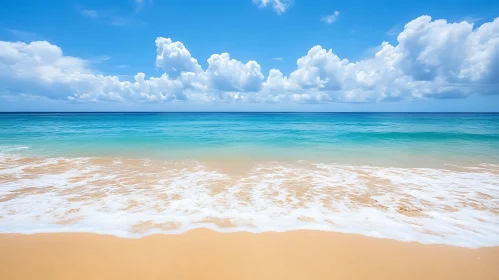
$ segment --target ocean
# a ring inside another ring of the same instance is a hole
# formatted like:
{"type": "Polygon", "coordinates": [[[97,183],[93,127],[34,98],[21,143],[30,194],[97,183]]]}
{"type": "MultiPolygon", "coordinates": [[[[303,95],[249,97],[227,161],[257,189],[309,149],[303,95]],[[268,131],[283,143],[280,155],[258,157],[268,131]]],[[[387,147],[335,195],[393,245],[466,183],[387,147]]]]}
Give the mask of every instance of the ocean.
{"type": "Polygon", "coordinates": [[[206,228],[226,232],[240,231],[259,232],[307,229],[361,234],[369,236],[415,242],[473,247],[499,246],[499,114],[489,113],[1,113],[0,118],[0,233],[72,232],[93,232],[133,238],[157,233],[174,234],[197,228],[206,228]]]}

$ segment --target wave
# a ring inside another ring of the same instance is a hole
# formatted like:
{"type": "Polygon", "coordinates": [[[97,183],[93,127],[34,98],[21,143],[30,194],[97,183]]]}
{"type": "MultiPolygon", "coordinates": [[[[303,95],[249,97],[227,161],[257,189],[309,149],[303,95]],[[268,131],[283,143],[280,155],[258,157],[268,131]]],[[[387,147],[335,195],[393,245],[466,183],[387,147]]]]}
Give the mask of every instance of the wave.
{"type": "Polygon", "coordinates": [[[0,232],[7,233],[70,232],[91,232],[133,238],[157,233],[174,234],[197,228],[208,228],[224,232],[246,231],[251,232],[286,231],[305,229],[362,234],[368,236],[433,244],[444,244],[467,247],[499,246],[499,166],[491,164],[467,167],[451,166],[444,168],[408,168],[346,165],[307,161],[224,162],[170,161],[117,158],[33,158],[3,154],[0,159],[0,232]]]}

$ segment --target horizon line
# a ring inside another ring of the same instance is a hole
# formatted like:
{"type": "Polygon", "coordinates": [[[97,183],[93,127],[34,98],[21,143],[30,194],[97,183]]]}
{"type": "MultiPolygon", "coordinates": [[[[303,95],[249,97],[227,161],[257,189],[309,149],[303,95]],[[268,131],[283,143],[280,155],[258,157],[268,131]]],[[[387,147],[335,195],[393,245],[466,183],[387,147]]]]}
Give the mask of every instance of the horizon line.
{"type": "Polygon", "coordinates": [[[455,114],[463,113],[478,114],[498,114],[499,111],[434,111],[0,111],[0,114],[40,114],[47,113],[45,114],[56,113],[111,113],[109,114],[116,113],[333,113],[350,113],[354,114],[365,113],[432,113],[455,114]]]}

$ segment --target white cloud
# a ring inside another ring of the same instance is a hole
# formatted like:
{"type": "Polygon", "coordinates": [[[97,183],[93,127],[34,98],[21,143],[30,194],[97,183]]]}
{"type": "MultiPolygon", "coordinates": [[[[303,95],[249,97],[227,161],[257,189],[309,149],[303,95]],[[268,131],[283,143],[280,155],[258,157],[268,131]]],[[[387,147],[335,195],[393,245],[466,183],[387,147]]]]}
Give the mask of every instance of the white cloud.
{"type": "Polygon", "coordinates": [[[232,58],[231,60],[229,53],[224,53],[220,54],[213,54],[208,60],[208,68],[205,73],[207,76],[213,89],[224,91],[240,91],[244,92],[249,91],[258,91],[264,78],[259,64],[255,61],[249,61],[245,64],[232,58]]]}
{"type": "Polygon", "coordinates": [[[260,69],[260,65],[255,61],[250,61],[245,64],[230,57],[229,53],[213,54],[208,60],[208,67],[206,71],[203,71],[197,60],[193,58],[185,46],[180,42],[174,42],[169,38],[158,37],[156,40],[157,51],[156,62],[156,66],[161,68],[172,77],[176,77],[180,76],[187,86],[205,90],[211,89],[217,91],[257,91],[260,87],[264,77],[260,69]]]}
{"type": "Polygon", "coordinates": [[[398,44],[394,46],[384,42],[374,57],[354,63],[339,59],[331,50],[327,51],[319,46],[312,48],[307,55],[298,60],[298,69],[289,75],[290,82],[296,84],[310,92],[316,91],[317,100],[364,102],[384,100],[411,99],[429,97],[444,98],[461,97],[476,93],[498,93],[499,75],[499,18],[473,30],[473,24],[465,22],[457,23],[448,23],[444,20],[433,21],[427,16],[422,16],[408,23],[398,37],[398,44]]]}
{"type": "Polygon", "coordinates": [[[323,16],[321,19],[321,21],[327,23],[327,24],[331,24],[335,22],[339,16],[340,14],[340,12],[338,11],[334,11],[334,13],[326,16],[323,16]]]}
{"type": "Polygon", "coordinates": [[[322,90],[337,90],[341,89],[346,73],[343,68],[348,64],[348,60],[344,59],[343,60],[333,53],[332,50],[327,51],[320,46],[315,46],[306,54],[308,55],[302,57],[297,60],[298,69],[291,73],[290,76],[291,80],[293,81],[301,87],[305,89],[314,88],[322,90]]]}
{"type": "Polygon", "coordinates": [[[100,101],[164,101],[184,98],[181,90],[183,86],[181,82],[170,78],[165,74],[158,78],[144,79],[144,74],[140,73],[135,76],[135,82],[121,81],[117,76],[105,76],[94,73],[89,67],[89,62],[75,57],[65,56],[60,48],[45,41],[32,42],[28,44],[19,42],[0,42],[0,91],[4,93],[17,94],[40,95],[55,99],[64,99],[95,102],[100,101]]]}
{"type": "Polygon", "coordinates": [[[449,23],[444,20],[433,20],[426,15],[407,23],[397,38],[397,44],[382,43],[370,58],[356,62],[351,62],[320,46],[315,46],[297,60],[297,68],[287,76],[277,69],[271,69],[267,77],[262,74],[260,65],[255,61],[242,62],[232,58],[228,53],[215,54],[208,58],[206,70],[202,68],[183,43],[159,36],[156,40],[157,53],[156,66],[166,72],[159,77],[148,77],[143,73],[137,73],[131,82],[115,76],[100,75],[91,69],[92,61],[65,55],[58,46],[42,41],[28,43],[0,41],[0,96],[45,96],[49,98],[85,102],[113,101],[118,102],[167,102],[177,100],[190,100],[194,102],[322,102],[368,102],[430,98],[461,98],[473,94],[499,94],[499,18],[477,27],[467,22],[449,23]]]}
{"type": "Polygon", "coordinates": [[[197,73],[202,71],[201,67],[196,59],[192,57],[190,53],[181,42],[174,42],[169,38],[158,37],[155,42],[156,42],[157,51],[156,62],[156,66],[163,69],[166,72],[171,75],[176,76],[180,75],[181,72],[192,72],[197,73]]]}
{"type": "Polygon", "coordinates": [[[291,6],[292,0],[253,0],[253,2],[261,7],[266,7],[270,4],[274,10],[278,15],[282,14],[291,6]]]}
{"type": "Polygon", "coordinates": [[[285,59],[282,57],[276,57],[272,58],[274,60],[281,61],[285,59]]]}

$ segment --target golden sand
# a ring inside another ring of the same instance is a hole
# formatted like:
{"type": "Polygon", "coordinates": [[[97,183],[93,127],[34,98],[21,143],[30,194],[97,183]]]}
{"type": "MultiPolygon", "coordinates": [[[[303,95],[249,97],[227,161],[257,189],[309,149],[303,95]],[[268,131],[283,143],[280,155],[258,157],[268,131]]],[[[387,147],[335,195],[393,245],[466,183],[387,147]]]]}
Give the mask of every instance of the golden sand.
{"type": "Polygon", "coordinates": [[[221,280],[256,279],[260,280],[271,279],[384,279],[475,279],[480,280],[499,279],[499,247],[476,249],[470,249],[438,245],[426,245],[371,238],[355,235],[314,231],[303,231],[255,234],[247,233],[219,233],[207,230],[195,230],[179,235],[156,235],[139,239],[123,239],[105,235],[67,233],[26,235],[10,234],[0,235],[0,279],[12,280],[17,279],[74,279],[214,279],[221,280]]]}

